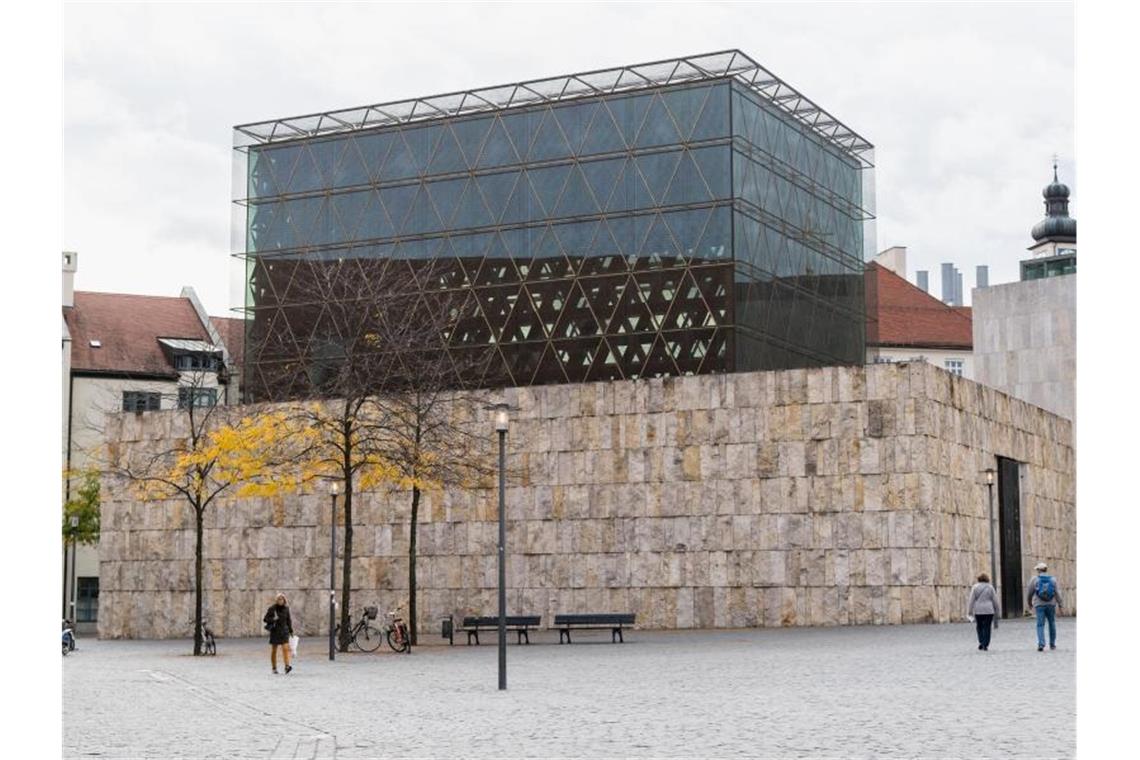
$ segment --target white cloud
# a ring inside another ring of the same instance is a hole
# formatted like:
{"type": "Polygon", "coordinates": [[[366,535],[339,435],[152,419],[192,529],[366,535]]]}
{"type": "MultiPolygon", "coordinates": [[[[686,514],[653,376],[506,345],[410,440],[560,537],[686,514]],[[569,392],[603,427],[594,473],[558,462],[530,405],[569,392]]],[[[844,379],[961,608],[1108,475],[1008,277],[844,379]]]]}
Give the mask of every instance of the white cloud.
{"type": "Polygon", "coordinates": [[[989,263],[992,281],[1014,279],[1033,225],[1042,214],[1039,191],[1048,180],[1050,155],[1061,153],[1063,179],[1073,188],[1073,10],[1065,4],[570,4],[210,4],[67,5],[65,12],[65,244],[81,252],[80,288],[174,294],[184,284],[194,285],[213,314],[230,308],[231,143],[234,124],[734,47],[742,49],[877,145],[878,246],[908,245],[911,269],[932,269],[932,287],[938,289],[938,263],[953,260],[971,285],[975,264],[989,263]]]}

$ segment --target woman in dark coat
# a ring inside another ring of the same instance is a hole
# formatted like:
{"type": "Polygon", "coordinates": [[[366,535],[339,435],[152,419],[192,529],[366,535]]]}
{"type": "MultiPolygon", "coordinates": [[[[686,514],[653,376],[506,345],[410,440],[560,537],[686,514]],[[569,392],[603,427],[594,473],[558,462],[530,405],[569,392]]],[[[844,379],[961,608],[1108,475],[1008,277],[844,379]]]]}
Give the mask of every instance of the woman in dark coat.
{"type": "Polygon", "coordinates": [[[271,662],[274,674],[278,673],[277,666],[277,648],[282,646],[284,657],[285,671],[286,675],[292,670],[289,640],[293,633],[291,617],[286,597],[280,592],[276,597],[274,604],[269,607],[263,619],[266,627],[270,634],[271,662]]]}

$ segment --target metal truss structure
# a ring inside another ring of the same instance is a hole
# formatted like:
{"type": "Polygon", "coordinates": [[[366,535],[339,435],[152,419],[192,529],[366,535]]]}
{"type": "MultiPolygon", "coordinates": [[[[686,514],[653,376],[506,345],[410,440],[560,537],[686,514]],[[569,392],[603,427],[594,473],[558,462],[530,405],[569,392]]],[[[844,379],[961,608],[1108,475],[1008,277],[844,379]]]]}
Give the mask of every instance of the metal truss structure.
{"type": "Polygon", "coordinates": [[[720,78],[732,78],[816,133],[856,156],[861,156],[874,148],[870,143],[819,106],[741,51],[735,49],[502,85],[240,125],[235,128],[238,146],[266,143],[485,112],[674,84],[720,78]]]}
{"type": "Polygon", "coordinates": [[[396,283],[411,294],[407,318],[431,322],[446,310],[446,327],[424,338],[422,349],[453,361],[455,385],[473,387],[543,384],[862,362],[864,225],[871,219],[871,145],[737,50],[236,127],[241,183],[235,207],[244,239],[237,254],[246,259],[247,331],[243,384],[252,400],[304,393],[296,368],[325,366],[359,337],[371,299],[396,283]],[[332,262],[348,282],[329,282],[332,262]]]}

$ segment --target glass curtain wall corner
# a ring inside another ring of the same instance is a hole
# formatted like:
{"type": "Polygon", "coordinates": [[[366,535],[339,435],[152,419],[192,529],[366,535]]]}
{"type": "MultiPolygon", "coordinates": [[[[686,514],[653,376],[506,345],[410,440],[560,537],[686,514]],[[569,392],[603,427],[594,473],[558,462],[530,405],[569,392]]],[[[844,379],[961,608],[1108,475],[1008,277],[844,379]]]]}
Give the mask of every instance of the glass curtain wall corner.
{"type": "Polygon", "coordinates": [[[390,126],[239,148],[247,174],[238,204],[245,232],[247,337],[245,383],[251,400],[283,396],[275,368],[316,364],[352,342],[353,320],[343,318],[350,300],[368,301],[368,286],[349,291],[330,286],[322,274],[334,263],[379,293],[385,281],[407,283],[418,309],[447,309],[451,327],[425,341],[422,351],[441,351],[454,359],[456,386],[486,387],[604,380],[862,362],[862,224],[866,217],[860,162],[725,78],[390,126]]]}
{"type": "Polygon", "coordinates": [[[732,97],[734,232],[734,325],[736,337],[735,370],[742,371],[863,363],[865,343],[863,270],[866,232],[872,216],[873,200],[867,194],[873,169],[866,157],[860,159],[826,141],[747,89],[733,82],[732,97]]]}

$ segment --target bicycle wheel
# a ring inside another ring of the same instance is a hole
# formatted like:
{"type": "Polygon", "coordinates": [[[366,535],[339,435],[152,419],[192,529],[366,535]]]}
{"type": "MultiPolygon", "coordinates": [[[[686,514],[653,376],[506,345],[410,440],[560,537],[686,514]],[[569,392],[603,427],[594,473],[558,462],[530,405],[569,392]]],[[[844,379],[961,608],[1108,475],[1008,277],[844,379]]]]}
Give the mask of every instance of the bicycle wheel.
{"type": "Polygon", "coordinates": [[[408,642],[407,637],[402,627],[397,626],[388,630],[387,635],[387,640],[390,647],[396,652],[404,652],[408,647],[408,642]]]}
{"type": "Polygon", "coordinates": [[[373,652],[380,646],[383,641],[383,636],[380,630],[370,625],[366,625],[358,629],[354,637],[354,642],[358,649],[362,651],[373,652]]]}

